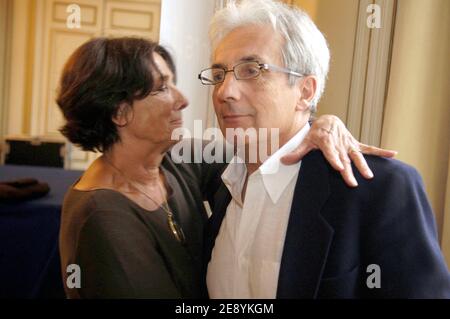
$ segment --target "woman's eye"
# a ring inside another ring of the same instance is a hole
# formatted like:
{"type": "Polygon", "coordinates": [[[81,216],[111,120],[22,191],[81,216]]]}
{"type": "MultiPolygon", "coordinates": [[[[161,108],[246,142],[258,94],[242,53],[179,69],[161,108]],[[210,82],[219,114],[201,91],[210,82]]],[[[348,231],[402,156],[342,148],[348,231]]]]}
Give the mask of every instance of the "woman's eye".
{"type": "Polygon", "coordinates": [[[158,90],[158,91],[163,92],[167,91],[168,90],[168,86],[166,85],[162,85],[158,90]]]}
{"type": "Polygon", "coordinates": [[[158,93],[162,93],[167,92],[169,88],[168,87],[166,84],[163,84],[152,92],[151,95],[157,95],[158,93]]]}

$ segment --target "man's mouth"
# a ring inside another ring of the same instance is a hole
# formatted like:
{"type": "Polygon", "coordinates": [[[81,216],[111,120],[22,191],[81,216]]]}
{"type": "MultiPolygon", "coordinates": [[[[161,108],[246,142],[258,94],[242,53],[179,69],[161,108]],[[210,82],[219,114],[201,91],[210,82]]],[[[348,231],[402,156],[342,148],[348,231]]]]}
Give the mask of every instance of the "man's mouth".
{"type": "Polygon", "coordinates": [[[246,114],[227,114],[222,116],[223,120],[228,121],[235,121],[243,118],[250,117],[250,115],[246,114]]]}

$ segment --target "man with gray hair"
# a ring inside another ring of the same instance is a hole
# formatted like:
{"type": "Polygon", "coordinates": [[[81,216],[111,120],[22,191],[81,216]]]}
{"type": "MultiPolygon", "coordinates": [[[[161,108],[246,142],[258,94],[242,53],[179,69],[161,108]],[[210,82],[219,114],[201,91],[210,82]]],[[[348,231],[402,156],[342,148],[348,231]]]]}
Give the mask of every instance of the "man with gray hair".
{"type": "MultiPolygon", "coordinates": [[[[221,131],[231,144],[237,142],[226,134],[227,129],[279,129],[279,149],[270,149],[270,158],[252,161],[246,156],[232,161],[222,175],[223,183],[214,197],[213,210],[206,233],[205,254],[205,273],[209,296],[213,298],[368,298],[372,297],[413,298],[450,298],[450,276],[438,244],[435,223],[420,177],[416,170],[398,161],[368,156],[367,160],[376,175],[376,179],[368,180],[357,174],[358,188],[348,188],[319,152],[311,152],[295,165],[278,165],[280,158],[288,153],[300,143],[309,129],[308,121],[324,90],[330,56],[325,38],[307,15],[300,10],[272,0],[244,0],[236,4],[233,0],[214,15],[210,31],[213,49],[213,65],[200,73],[199,77],[203,84],[214,85],[213,101],[221,131]]],[[[246,140],[242,147],[248,155],[251,140],[246,140]]],[[[270,137],[262,141],[258,136],[257,145],[270,144],[270,137]]]]}

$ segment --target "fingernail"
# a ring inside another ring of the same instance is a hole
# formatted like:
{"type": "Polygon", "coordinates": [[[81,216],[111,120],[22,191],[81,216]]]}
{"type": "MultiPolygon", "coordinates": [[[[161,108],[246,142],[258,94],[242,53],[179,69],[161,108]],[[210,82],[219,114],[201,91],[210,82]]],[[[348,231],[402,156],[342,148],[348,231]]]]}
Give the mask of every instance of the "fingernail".
{"type": "Polygon", "coordinates": [[[369,178],[373,178],[374,176],[372,171],[371,170],[367,170],[366,173],[369,178]]]}

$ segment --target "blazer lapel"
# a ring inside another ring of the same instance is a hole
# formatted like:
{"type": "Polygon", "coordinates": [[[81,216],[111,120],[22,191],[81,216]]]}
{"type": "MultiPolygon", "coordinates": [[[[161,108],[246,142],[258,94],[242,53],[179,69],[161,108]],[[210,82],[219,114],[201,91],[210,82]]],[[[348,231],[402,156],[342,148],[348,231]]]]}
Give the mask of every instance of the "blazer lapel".
{"type": "Polygon", "coordinates": [[[320,216],[320,211],[329,195],[328,167],[322,154],[314,150],[303,159],[294,193],[292,206],[285,240],[278,281],[277,298],[315,298],[321,278],[334,232],[330,225],[320,216]]]}

